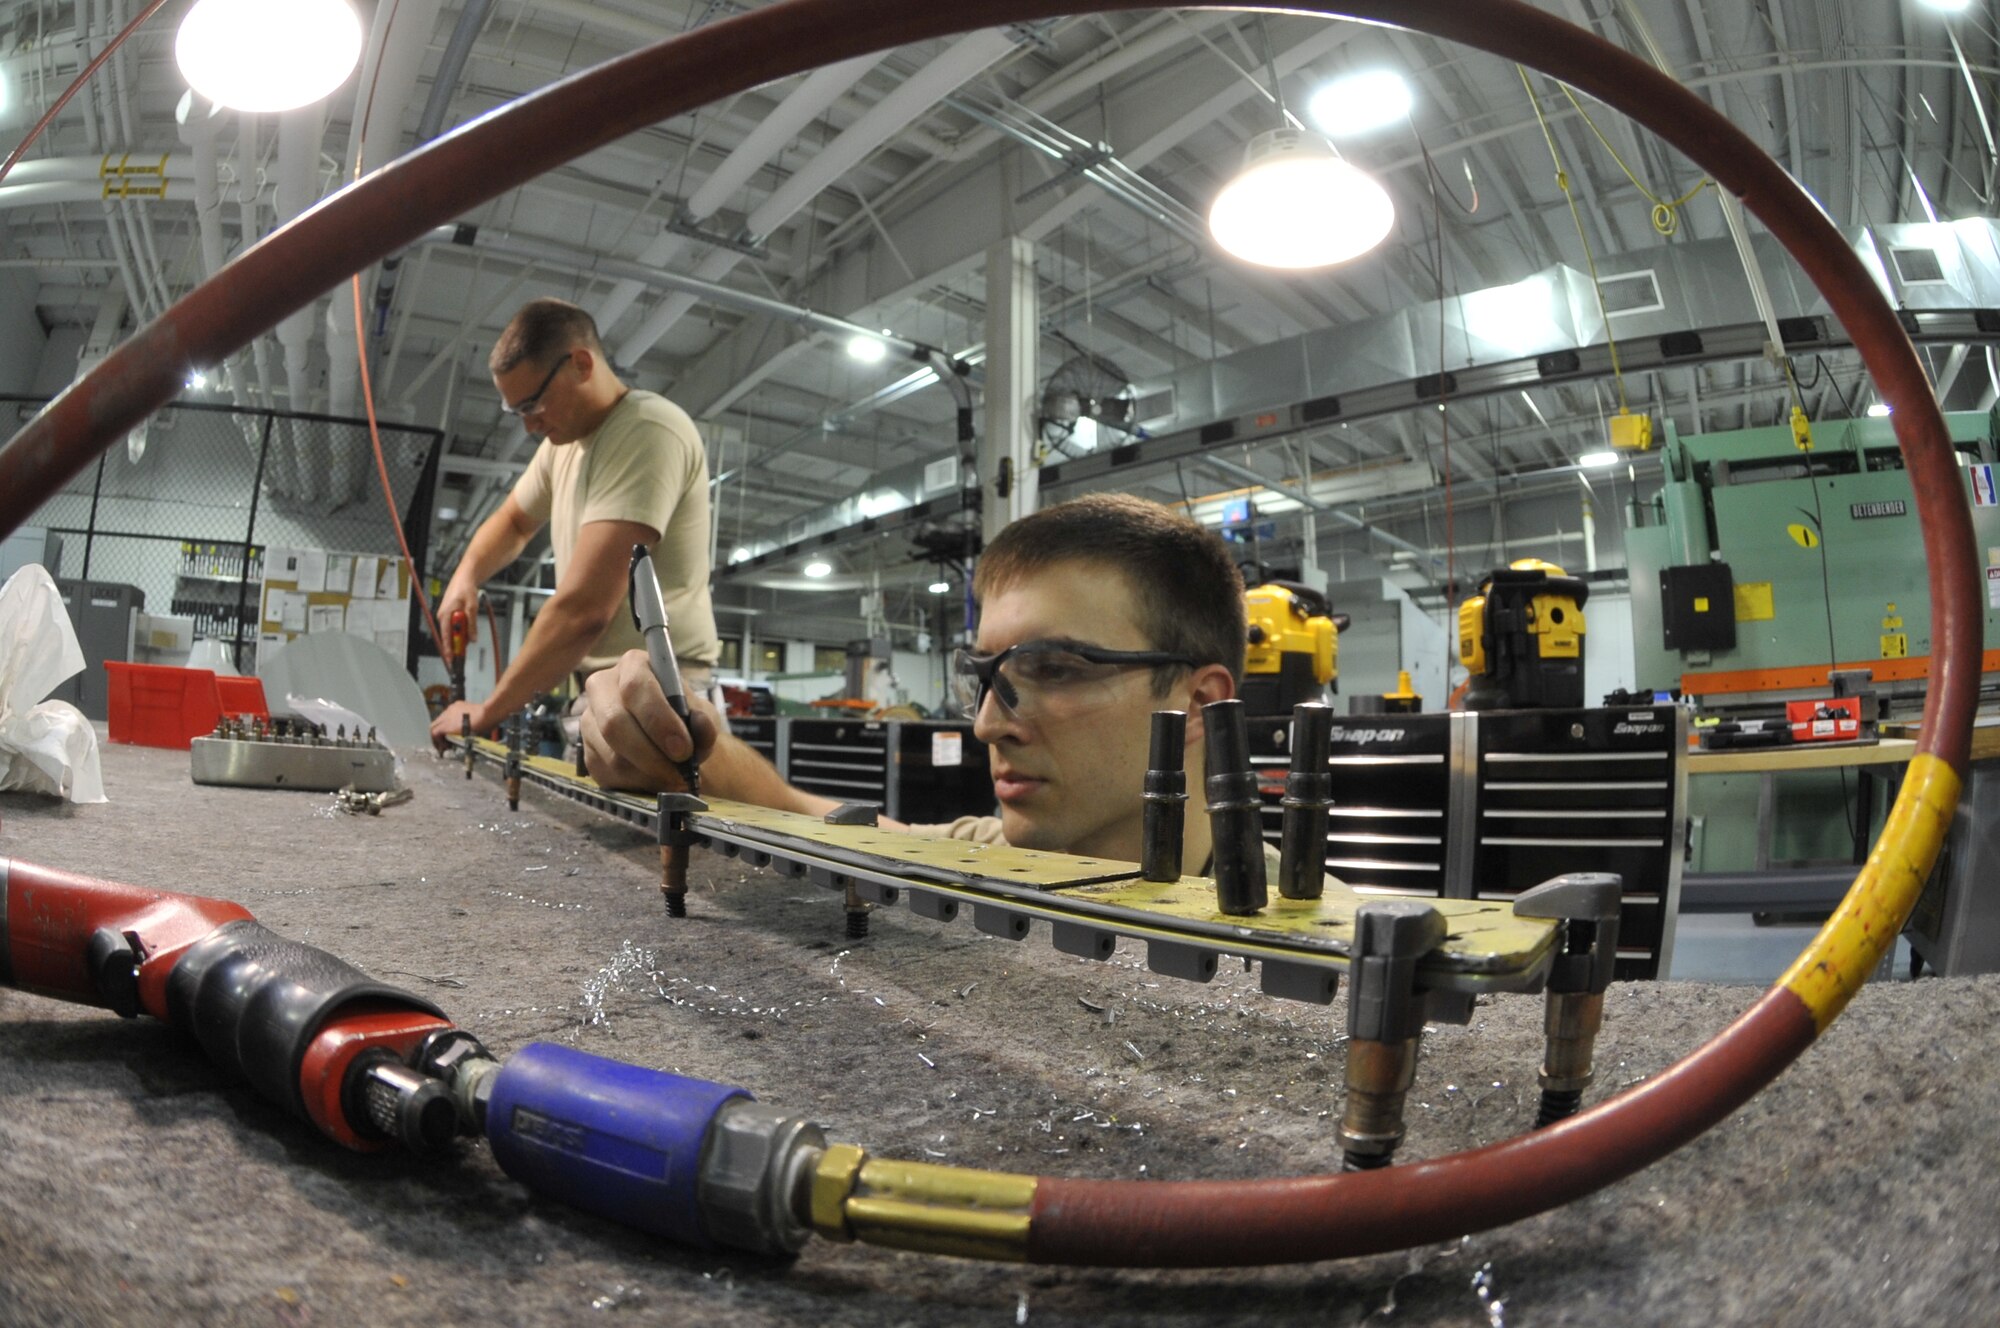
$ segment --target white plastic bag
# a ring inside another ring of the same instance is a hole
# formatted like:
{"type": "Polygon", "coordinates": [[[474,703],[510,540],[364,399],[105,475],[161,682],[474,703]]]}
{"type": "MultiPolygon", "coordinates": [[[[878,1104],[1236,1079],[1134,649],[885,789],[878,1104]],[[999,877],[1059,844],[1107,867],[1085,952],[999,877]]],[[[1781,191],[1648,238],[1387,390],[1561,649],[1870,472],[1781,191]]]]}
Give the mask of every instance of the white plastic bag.
{"type": "Polygon", "coordinates": [[[84,668],[86,662],[52,576],[40,565],[30,564],[19,569],[0,589],[0,791],[16,790],[43,793],[81,803],[105,803],[96,734],[87,718],[66,702],[43,699],[59,684],[84,668]]]}

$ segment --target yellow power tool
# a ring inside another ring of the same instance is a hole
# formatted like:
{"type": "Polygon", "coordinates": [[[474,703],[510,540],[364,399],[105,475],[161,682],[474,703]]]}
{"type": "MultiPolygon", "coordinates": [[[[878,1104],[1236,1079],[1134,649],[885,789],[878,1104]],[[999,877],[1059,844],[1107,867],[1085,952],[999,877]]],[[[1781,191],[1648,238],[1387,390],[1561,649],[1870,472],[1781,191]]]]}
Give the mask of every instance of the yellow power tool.
{"type": "Polygon", "coordinates": [[[1469,710],[1513,708],[1574,708],[1583,706],[1583,648],[1585,618],[1581,608],[1588,596],[1588,584],[1557,565],[1528,557],[1491,573],[1481,584],[1479,594],[1464,601],[1459,608],[1459,658],[1470,675],[1463,706],[1469,710]]]}
{"type": "Polygon", "coordinates": [[[1322,698],[1330,684],[1337,691],[1338,634],[1349,616],[1332,614],[1329,602],[1321,592],[1296,582],[1274,581],[1255,586],[1245,593],[1248,623],[1246,663],[1241,696],[1247,713],[1254,716],[1289,715],[1296,704],[1322,698]]]}

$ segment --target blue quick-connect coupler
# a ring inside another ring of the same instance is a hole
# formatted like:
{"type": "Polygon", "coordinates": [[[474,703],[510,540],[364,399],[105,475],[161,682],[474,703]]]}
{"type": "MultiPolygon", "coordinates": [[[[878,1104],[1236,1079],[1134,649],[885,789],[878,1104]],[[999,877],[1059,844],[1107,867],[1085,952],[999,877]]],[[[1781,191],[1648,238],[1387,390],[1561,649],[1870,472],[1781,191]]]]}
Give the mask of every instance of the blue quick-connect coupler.
{"type": "Polygon", "coordinates": [[[755,1103],[743,1089],[618,1062],[554,1044],[533,1043],[516,1052],[491,1078],[484,1128],[502,1170],[538,1192],[578,1208],[684,1243],[705,1247],[723,1245],[772,1254],[793,1254],[810,1234],[793,1201],[825,1141],[818,1127],[755,1103]]]}

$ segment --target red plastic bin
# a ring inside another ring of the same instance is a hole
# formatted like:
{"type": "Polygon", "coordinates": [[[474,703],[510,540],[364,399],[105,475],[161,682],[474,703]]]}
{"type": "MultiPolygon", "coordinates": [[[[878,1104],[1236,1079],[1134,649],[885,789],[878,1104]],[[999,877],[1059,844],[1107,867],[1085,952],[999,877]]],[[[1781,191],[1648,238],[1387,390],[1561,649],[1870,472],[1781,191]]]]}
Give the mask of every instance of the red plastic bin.
{"type": "Polygon", "coordinates": [[[193,738],[213,731],[222,712],[215,674],[210,670],[107,661],[103,662],[108,674],[108,729],[111,742],[187,750],[193,738]]]}
{"type": "Polygon", "coordinates": [[[255,676],[215,675],[215,681],[220,711],[222,715],[268,717],[269,713],[261,680],[255,676]]]}

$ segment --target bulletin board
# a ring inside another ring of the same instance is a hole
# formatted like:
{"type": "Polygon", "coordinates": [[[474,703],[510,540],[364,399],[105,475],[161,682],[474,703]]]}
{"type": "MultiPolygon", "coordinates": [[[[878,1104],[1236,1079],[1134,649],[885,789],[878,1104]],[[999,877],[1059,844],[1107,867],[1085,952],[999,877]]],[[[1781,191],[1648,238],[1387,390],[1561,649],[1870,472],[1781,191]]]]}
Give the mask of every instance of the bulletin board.
{"type": "Polygon", "coordinates": [[[261,595],[260,646],[273,649],[306,634],[344,633],[372,641],[401,665],[407,655],[411,586],[405,565],[398,559],[384,556],[273,546],[266,550],[261,595]]]}

